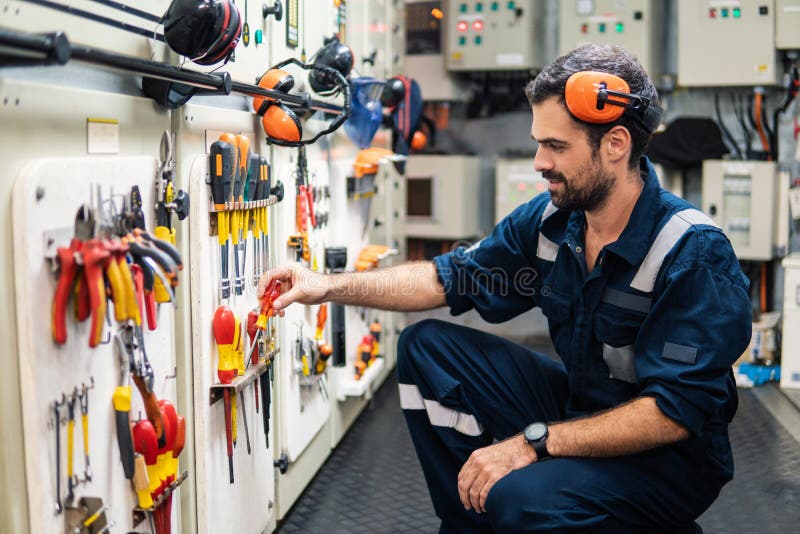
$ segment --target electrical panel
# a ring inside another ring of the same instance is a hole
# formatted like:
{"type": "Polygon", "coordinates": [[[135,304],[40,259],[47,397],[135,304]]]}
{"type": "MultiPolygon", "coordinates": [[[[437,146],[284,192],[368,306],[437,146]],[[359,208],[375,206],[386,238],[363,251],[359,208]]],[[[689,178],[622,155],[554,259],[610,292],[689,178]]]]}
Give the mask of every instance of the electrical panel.
{"type": "Polygon", "coordinates": [[[527,202],[537,195],[548,190],[548,183],[539,172],[534,169],[533,156],[529,158],[501,158],[496,161],[495,176],[495,223],[498,223],[517,207],[527,202]]]}
{"type": "Polygon", "coordinates": [[[776,257],[777,219],[775,210],[769,208],[777,205],[779,196],[779,181],[774,162],[747,161],[707,160],[703,162],[702,197],[703,210],[721,227],[730,240],[739,259],[748,260],[767,261],[776,257]]]}
{"type": "Polygon", "coordinates": [[[775,85],[779,79],[775,48],[775,0],[678,0],[678,84],[685,87],[698,86],[728,86],[775,85]]]}
{"type": "Polygon", "coordinates": [[[800,49],[800,22],[800,0],[776,0],[775,11],[775,47],[779,49],[800,49]]]}
{"type": "Polygon", "coordinates": [[[535,0],[480,1],[446,0],[444,10],[445,56],[447,69],[451,71],[495,71],[528,70],[536,67],[535,10],[535,0]]]}
{"type": "Polygon", "coordinates": [[[439,155],[411,155],[407,161],[406,176],[406,218],[405,235],[412,237],[421,237],[441,239],[460,239],[474,237],[481,235],[479,202],[481,186],[480,177],[480,158],[471,156],[439,155]]]}
{"type": "Polygon", "coordinates": [[[800,388],[800,332],[796,327],[800,322],[800,254],[794,254],[785,258],[782,263],[784,270],[783,327],[782,332],[781,371],[781,387],[788,388],[800,388]]]}
{"type": "Polygon", "coordinates": [[[664,9],[665,2],[661,0],[630,0],[623,2],[616,0],[571,0],[561,2],[559,14],[559,54],[564,54],[581,45],[588,43],[620,45],[637,57],[652,78],[658,78],[663,72],[664,30],[665,26],[664,9]]]}
{"type": "Polygon", "coordinates": [[[438,1],[408,1],[406,5],[406,27],[405,71],[417,81],[425,101],[460,100],[466,95],[465,87],[454,77],[445,70],[445,61],[442,48],[443,6],[444,2],[438,1]]]}

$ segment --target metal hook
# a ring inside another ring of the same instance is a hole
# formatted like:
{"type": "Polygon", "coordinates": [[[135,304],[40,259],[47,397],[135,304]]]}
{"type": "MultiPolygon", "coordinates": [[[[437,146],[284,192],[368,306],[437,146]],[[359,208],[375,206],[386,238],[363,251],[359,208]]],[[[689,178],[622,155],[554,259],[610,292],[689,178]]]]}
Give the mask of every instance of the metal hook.
{"type": "Polygon", "coordinates": [[[162,393],[166,394],[167,384],[167,380],[170,379],[176,379],[177,375],[177,367],[173,365],[173,370],[171,374],[165,375],[162,388],[162,393]]]}

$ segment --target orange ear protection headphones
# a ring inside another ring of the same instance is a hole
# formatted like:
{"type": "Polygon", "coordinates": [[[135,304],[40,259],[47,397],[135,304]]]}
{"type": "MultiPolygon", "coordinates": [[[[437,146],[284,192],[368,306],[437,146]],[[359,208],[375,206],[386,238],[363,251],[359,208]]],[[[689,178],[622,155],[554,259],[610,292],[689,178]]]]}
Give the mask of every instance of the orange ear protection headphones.
{"type": "Polygon", "coordinates": [[[194,62],[203,65],[210,65],[229,58],[238,43],[241,34],[243,22],[238,10],[231,0],[173,0],[162,18],[165,40],[172,50],[189,58],[194,62]]]}
{"type": "Polygon", "coordinates": [[[574,74],[568,79],[565,89],[565,99],[567,107],[573,116],[582,121],[594,124],[607,124],[618,120],[626,111],[649,132],[653,133],[658,126],[663,112],[662,108],[651,103],[650,99],[630,92],[629,85],[621,78],[612,74],[595,71],[582,71],[574,74]]]}
{"type": "MultiPolygon", "coordinates": [[[[267,143],[281,146],[296,147],[312,143],[321,137],[337,129],[349,117],[351,104],[351,95],[349,83],[339,71],[331,67],[315,64],[309,64],[303,63],[296,59],[290,58],[278,64],[266,72],[257,82],[261,88],[287,93],[294,87],[294,77],[282,68],[292,63],[306,70],[319,71],[328,79],[334,81],[337,89],[342,93],[344,100],[341,111],[336,115],[327,128],[319,132],[313,138],[302,140],[302,126],[297,113],[279,100],[274,100],[264,97],[254,97],[253,102],[253,109],[262,119],[262,125],[267,137],[267,143]]],[[[297,110],[303,113],[311,108],[310,96],[306,95],[308,102],[297,110]]]]}

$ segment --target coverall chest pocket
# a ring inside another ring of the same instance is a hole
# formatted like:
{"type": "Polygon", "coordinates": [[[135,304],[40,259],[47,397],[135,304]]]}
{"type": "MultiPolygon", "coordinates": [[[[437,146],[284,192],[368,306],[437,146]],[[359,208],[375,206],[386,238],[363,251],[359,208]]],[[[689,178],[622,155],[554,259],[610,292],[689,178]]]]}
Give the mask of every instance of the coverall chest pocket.
{"type": "Polygon", "coordinates": [[[562,355],[567,353],[572,335],[572,326],[571,319],[572,315],[571,304],[571,299],[567,296],[555,291],[550,288],[542,289],[541,298],[541,307],[543,314],[547,317],[550,335],[557,352],[562,355]]]}
{"type": "Polygon", "coordinates": [[[609,370],[610,378],[630,383],[636,383],[637,379],[634,362],[634,346],[642,323],[646,317],[646,313],[620,308],[606,303],[601,303],[597,308],[594,321],[594,333],[597,340],[602,346],[602,356],[609,370]]]}

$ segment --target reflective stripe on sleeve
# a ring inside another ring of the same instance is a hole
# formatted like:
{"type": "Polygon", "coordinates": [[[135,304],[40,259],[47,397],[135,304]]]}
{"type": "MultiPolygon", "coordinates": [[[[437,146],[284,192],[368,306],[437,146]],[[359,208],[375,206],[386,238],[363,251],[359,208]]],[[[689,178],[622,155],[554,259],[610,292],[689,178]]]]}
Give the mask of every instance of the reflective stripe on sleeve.
{"type": "Polygon", "coordinates": [[[549,239],[540,231],[538,239],[538,243],[536,256],[541,259],[552,262],[556,260],[559,246],[549,239]]]}

